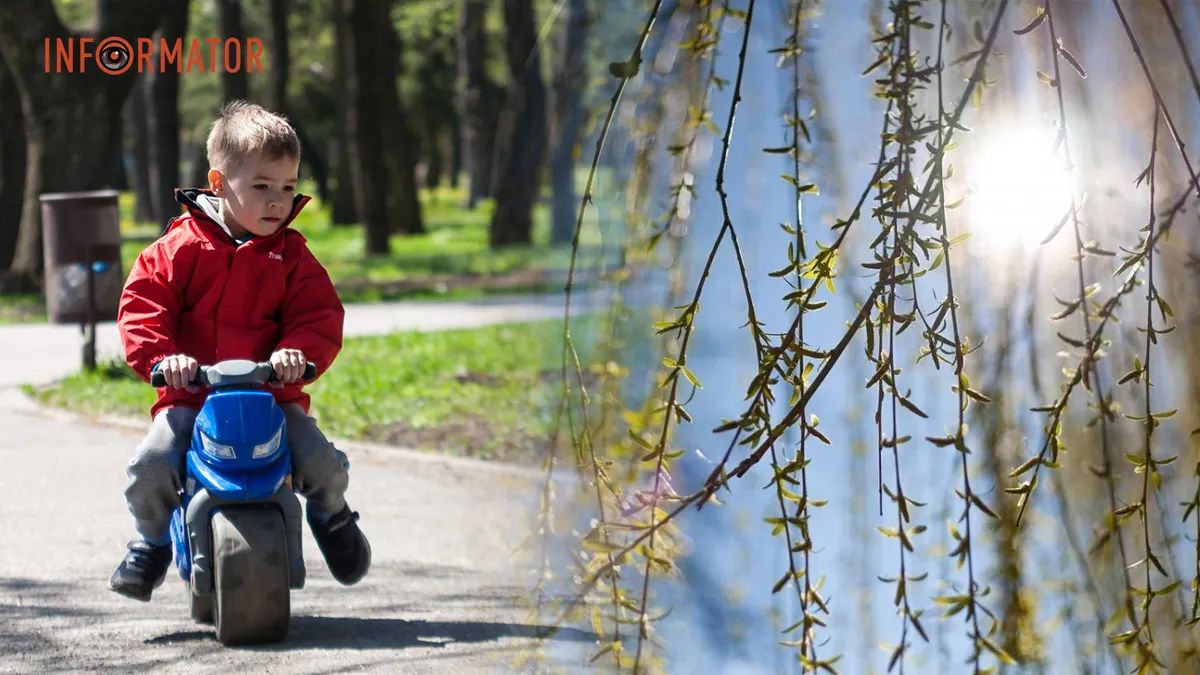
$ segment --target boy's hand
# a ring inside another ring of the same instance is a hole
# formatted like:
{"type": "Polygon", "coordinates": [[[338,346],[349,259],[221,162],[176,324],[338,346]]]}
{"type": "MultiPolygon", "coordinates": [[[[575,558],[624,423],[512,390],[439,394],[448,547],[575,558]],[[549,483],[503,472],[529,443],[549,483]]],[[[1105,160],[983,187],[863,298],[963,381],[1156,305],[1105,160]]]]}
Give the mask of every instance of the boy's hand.
{"type": "Polygon", "coordinates": [[[184,354],[166,356],[159,365],[159,371],[164,375],[168,387],[184,389],[189,392],[194,393],[200,391],[199,387],[192,385],[191,381],[195,378],[198,370],[198,362],[193,358],[184,354]]]}
{"type": "Polygon", "coordinates": [[[300,380],[303,375],[307,361],[304,354],[300,350],[284,348],[277,351],[272,354],[269,360],[274,368],[277,380],[269,384],[274,388],[280,388],[285,384],[289,384],[300,380]]]}

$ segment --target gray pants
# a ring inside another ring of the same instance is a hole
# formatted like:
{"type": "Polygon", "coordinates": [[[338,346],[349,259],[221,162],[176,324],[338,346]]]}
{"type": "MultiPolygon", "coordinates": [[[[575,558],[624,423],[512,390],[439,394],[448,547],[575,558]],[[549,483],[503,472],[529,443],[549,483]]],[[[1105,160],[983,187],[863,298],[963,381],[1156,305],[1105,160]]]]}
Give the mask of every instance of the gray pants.
{"type": "MultiPolygon", "coordinates": [[[[130,481],[125,492],[128,507],[135,519],[137,532],[148,541],[162,541],[167,537],[171,513],[180,505],[181,475],[198,411],[184,407],[174,407],[159,412],[153,420],[149,433],[137,447],[127,469],[130,481]]],[[[281,404],[287,427],[287,439],[291,452],[294,486],[310,502],[310,507],[324,514],[338,513],[345,505],[344,495],[348,485],[348,461],[345,454],[335,448],[298,403],[281,404]]]]}

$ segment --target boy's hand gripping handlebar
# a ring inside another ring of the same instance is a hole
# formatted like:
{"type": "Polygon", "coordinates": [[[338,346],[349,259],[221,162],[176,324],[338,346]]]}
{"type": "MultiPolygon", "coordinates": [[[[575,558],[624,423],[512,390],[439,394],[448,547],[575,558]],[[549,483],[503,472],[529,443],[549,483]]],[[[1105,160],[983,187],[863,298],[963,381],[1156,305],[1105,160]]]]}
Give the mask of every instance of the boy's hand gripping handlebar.
{"type": "MultiPolygon", "coordinates": [[[[231,360],[208,366],[199,366],[196,377],[189,383],[193,385],[215,387],[245,384],[266,384],[278,381],[272,364],[268,362],[256,362],[245,360],[231,360]]],[[[316,365],[311,361],[306,363],[301,381],[308,382],[316,378],[316,365]]],[[[155,370],[151,375],[151,384],[156,387],[167,387],[165,374],[155,370]]]]}

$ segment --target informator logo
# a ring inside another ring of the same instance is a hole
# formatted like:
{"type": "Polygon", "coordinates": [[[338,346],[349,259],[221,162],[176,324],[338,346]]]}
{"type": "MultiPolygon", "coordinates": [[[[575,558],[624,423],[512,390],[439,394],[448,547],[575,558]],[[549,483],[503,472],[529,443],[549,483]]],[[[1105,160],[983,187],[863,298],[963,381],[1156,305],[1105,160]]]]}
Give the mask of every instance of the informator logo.
{"type": "Polygon", "coordinates": [[[120,75],[132,70],[138,73],[152,71],[185,73],[202,72],[264,72],[263,61],[265,53],[263,42],[260,38],[204,38],[194,37],[188,42],[181,38],[174,39],[138,37],[131,40],[115,36],[98,38],[86,37],[45,37],[43,43],[43,64],[45,73],[84,73],[97,71],[111,75],[120,75]]]}

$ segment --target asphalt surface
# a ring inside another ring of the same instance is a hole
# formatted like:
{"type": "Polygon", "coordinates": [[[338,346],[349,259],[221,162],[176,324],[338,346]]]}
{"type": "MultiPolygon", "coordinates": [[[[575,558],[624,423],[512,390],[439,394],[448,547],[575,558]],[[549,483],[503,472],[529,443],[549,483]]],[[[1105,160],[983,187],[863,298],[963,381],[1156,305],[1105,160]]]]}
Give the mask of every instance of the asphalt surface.
{"type": "MultiPolygon", "coordinates": [[[[217,643],[211,626],[193,623],[188,617],[184,585],[173,569],[148,605],[107,591],[107,579],[122,557],[133,527],[123,499],[124,466],[143,431],[124,423],[91,420],[35,406],[12,385],[19,382],[43,382],[78,367],[77,333],[67,326],[0,327],[0,353],[6,354],[0,388],[0,672],[104,671],[207,672],[323,672],[488,673],[575,669],[594,644],[590,633],[563,629],[547,642],[537,639],[546,629],[531,620],[525,603],[530,581],[511,553],[528,532],[538,476],[500,465],[426,455],[400,449],[338,442],[352,461],[349,501],[373,547],[373,567],[357,586],[343,587],[332,580],[309,533],[304,533],[308,586],[292,593],[292,625],[287,641],[278,645],[227,648],[217,643]],[[555,664],[528,659],[538,647],[549,645],[555,664]]],[[[549,300],[424,309],[407,302],[347,314],[348,334],[369,334],[405,328],[427,330],[561,316],[561,306],[549,300]]],[[[101,355],[115,347],[101,332],[101,355]]]]}

